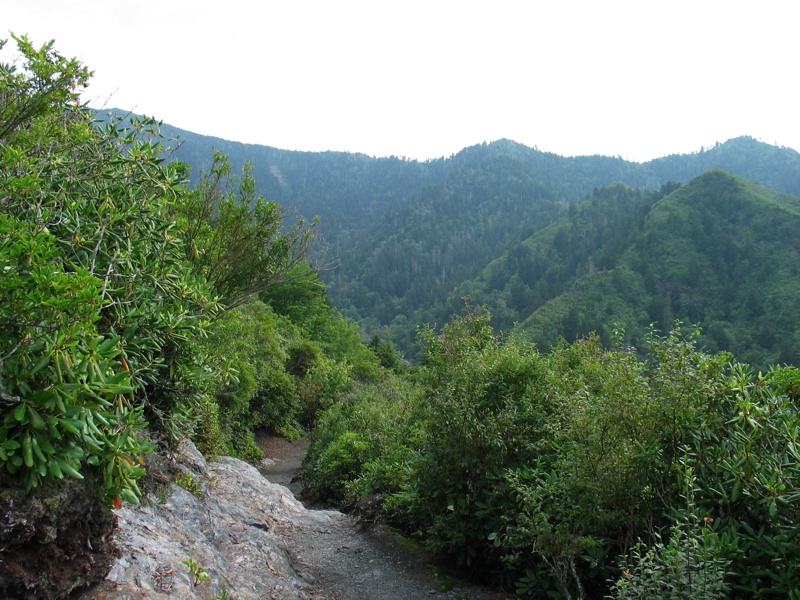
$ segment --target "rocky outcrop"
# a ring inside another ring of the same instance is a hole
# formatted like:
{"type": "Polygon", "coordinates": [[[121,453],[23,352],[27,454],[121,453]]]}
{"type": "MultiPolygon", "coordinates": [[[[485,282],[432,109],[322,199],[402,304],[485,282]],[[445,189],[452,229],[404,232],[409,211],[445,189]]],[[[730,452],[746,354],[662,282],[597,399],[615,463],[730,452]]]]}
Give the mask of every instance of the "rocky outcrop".
{"type": "Polygon", "coordinates": [[[472,586],[436,570],[413,542],[398,542],[393,532],[375,520],[376,497],[360,507],[361,519],[335,511],[309,510],[299,503],[287,487],[268,481],[254,466],[226,456],[208,464],[191,443],[185,441],[173,455],[153,454],[148,458],[149,488],[145,502],[138,506],[127,505],[106,515],[107,531],[115,518],[118,526],[112,535],[87,531],[87,522],[95,519],[96,496],[81,494],[82,502],[66,487],[58,496],[49,491],[46,503],[36,495],[12,496],[32,503],[32,509],[3,516],[1,546],[8,551],[0,556],[17,558],[15,550],[25,549],[24,560],[5,562],[0,567],[24,564],[27,570],[5,569],[5,574],[14,576],[17,587],[0,588],[0,598],[51,599],[71,597],[80,600],[156,600],[161,599],[246,600],[250,599],[321,600],[332,598],[339,600],[384,600],[429,598],[487,600],[506,598],[504,594],[472,586]],[[74,532],[54,524],[50,512],[72,516],[56,522],[72,522],[74,532]],[[108,570],[112,541],[117,545],[117,554],[108,570]],[[105,579],[91,588],[77,589],[106,574],[105,579]],[[102,540],[105,551],[98,552],[95,540],[102,540]],[[10,550],[9,541],[20,542],[10,550]]]}
{"type": "Polygon", "coordinates": [[[209,599],[234,598],[238,600],[271,598],[304,599],[317,597],[310,577],[285,545],[296,528],[324,529],[343,517],[339,512],[306,510],[285,487],[269,482],[251,465],[226,456],[208,464],[190,442],[183,442],[175,458],[184,474],[177,479],[188,490],[173,483],[159,498],[151,494],[147,503],[137,506],[127,505],[115,511],[119,525],[114,537],[120,553],[104,582],[80,595],[83,600],[144,599],[209,599]]]}

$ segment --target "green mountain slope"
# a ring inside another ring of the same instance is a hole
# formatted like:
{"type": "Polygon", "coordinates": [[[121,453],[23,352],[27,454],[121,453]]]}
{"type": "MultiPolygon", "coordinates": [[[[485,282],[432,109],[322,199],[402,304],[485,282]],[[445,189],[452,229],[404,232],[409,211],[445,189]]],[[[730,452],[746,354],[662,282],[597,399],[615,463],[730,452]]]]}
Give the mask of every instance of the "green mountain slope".
{"type": "Polygon", "coordinates": [[[710,351],[731,350],[737,358],[761,367],[774,362],[800,364],[800,244],[796,235],[800,228],[800,198],[776,192],[720,170],[710,171],[654,203],[647,212],[641,227],[614,265],[581,273],[557,294],[541,303],[517,328],[518,333],[547,347],[560,335],[570,338],[596,329],[607,339],[615,322],[623,325],[634,343],[640,343],[648,324],[654,322],[667,329],[674,318],[703,327],[702,342],[710,351]]]}
{"type": "Polygon", "coordinates": [[[528,235],[557,216],[563,205],[555,191],[544,186],[512,160],[501,156],[467,165],[442,182],[425,188],[405,206],[382,219],[350,251],[349,258],[331,278],[337,305],[367,319],[373,327],[390,324],[400,315],[395,338],[406,346],[403,334],[414,336],[414,328],[405,327],[406,322],[418,323],[430,320],[444,321],[454,309],[446,301],[453,287],[465,279],[473,277],[491,260],[512,243],[528,235]]]}
{"type": "Polygon", "coordinates": [[[234,169],[238,170],[245,161],[252,161],[260,194],[308,217],[321,216],[321,232],[337,258],[344,258],[356,242],[370,239],[373,228],[384,220],[394,221],[415,202],[426,187],[441,185],[480,165],[490,168],[492,163],[510,162],[537,186],[547,188],[557,199],[574,201],[613,181],[622,181],[633,187],[656,189],[668,181],[685,182],[711,168],[722,168],[776,190],[800,196],[800,154],[791,149],[772,146],[747,137],[736,138],[697,153],[669,156],[641,164],[604,156],[564,157],[505,140],[469,147],[450,157],[422,162],[394,157],[378,158],[348,152],[303,152],[283,150],[262,145],[246,144],[200,135],[164,124],[163,133],[181,141],[173,155],[193,166],[192,179],[196,180],[200,171],[210,166],[212,146],[228,154],[234,169]]]}
{"type": "MultiPolygon", "coordinates": [[[[676,188],[678,184],[667,184],[655,192],[632,188],[620,182],[596,189],[585,201],[570,205],[567,213],[529,238],[513,246],[502,256],[495,260],[474,280],[462,282],[456,289],[452,298],[468,296],[475,302],[492,306],[493,326],[506,331],[516,322],[521,321],[549,300],[565,292],[580,277],[587,274],[606,271],[614,267],[640,231],[647,213],[655,202],[676,188]]],[[[568,329],[565,335],[570,338],[574,332],[568,329]]]]}
{"type": "MultiPolygon", "coordinates": [[[[321,217],[320,231],[324,239],[333,247],[332,251],[339,258],[342,253],[339,249],[351,246],[353,236],[359,236],[384,214],[402,204],[404,200],[429,183],[441,179],[446,167],[445,159],[423,162],[405,160],[397,157],[375,158],[363,154],[342,152],[305,152],[284,150],[264,145],[247,144],[194,133],[163,123],[161,131],[174,149],[167,158],[183,160],[191,166],[190,184],[197,184],[201,171],[207,171],[211,167],[213,147],[229,156],[233,172],[240,172],[243,164],[252,162],[258,193],[309,219],[317,215],[321,217]]],[[[111,114],[125,118],[125,112],[114,110],[111,114]]],[[[98,113],[98,119],[105,119],[109,115],[98,113]]]]}
{"type": "Polygon", "coordinates": [[[672,155],[650,161],[644,165],[649,173],[657,180],[668,180],[686,182],[706,171],[720,168],[775,190],[800,196],[800,154],[791,149],[767,144],[746,136],[742,136],[692,154],[672,155]]]}
{"type": "MultiPolygon", "coordinates": [[[[685,182],[711,168],[722,168],[780,191],[800,195],[800,154],[791,149],[772,146],[743,136],[696,153],[665,157],[642,164],[604,156],[564,157],[505,140],[471,146],[450,157],[426,162],[339,152],[295,152],[201,136],[165,125],[163,132],[182,141],[172,155],[193,165],[193,177],[210,165],[212,145],[228,154],[235,170],[247,160],[252,161],[259,193],[308,218],[319,214],[321,246],[338,268],[321,274],[333,304],[366,327],[369,335],[389,327],[395,341],[408,353],[414,341],[416,326],[423,322],[443,322],[453,310],[459,310],[462,285],[472,295],[473,280],[489,265],[524,239],[566,213],[569,206],[616,180],[631,187],[657,190],[668,181],[685,182]]],[[[514,257],[524,269],[495,268],[492,285],[496,294],[510,286],[511,300],[498,304],[495,321],[504,328],[527,317],[529,308],[553,297],[560,284],[579,273],[582,264],[574,251],[573,261],[556,274],[549,266],[546,283],[532,284],[536,270],[553,261],[546,244],[514,257]],[[505,272],[511,273],[506,281],[499,281],[505,272]],[[540,265],[531,271],[531,261],[540,265]]],[[[624,230],[624,210],[614,217],[597,215],[580,244],[624,230]]],[[[582,267],[603,270],[625,245],[627,239],[618,239],[615,246],[582,267]]],[[[646,208],[650,192],[632,192],[646,208]]],[[[570,231],[565,231],[557,241],[572,247],[570,231]]],[[[608,199],[597,195],[600,211],[608,199]]]]}
{"type": "MultiPolygon", "coordinates": [[[[379,217],[370,230],[353,240],[353,246],[347,249],[348,259],[327,279],[333,303],[372,330],[388,325],[394,339],[406,352],[412,344],[416,325],[425,322],[442,322],[460,306],[460,284],[477,276],[484,267],[533,231],[540,229],[565,212],[570,202],[617,178],[633,185],[659,187],[667,180],[647,166],[606,157],[563,158],[506,141],[469,148],[447,161],[445,180],[423,187],[416,195],[379,217]]],[[[714,156],[740,157],[737,147],[754,153],[753,163],[761,163],[756,154],[766,146],[743,138],[696,155],[698,161],[714,163],[714,156]]],[[[503,284],[515,290],[510,312],[501,307],[495,323],[503,327],[512,324],[514,310],[530,302],[523,281],[509,279],[503,284]]],[[[777,149],[786,158],[771,180],[791,183],[791,171],[797,152],[777,149]]],[[[609,236],[625,230],[626,212],[619,210],[614,223],[593,224],[609,236]]],[[[599,198],[601,214],[594,220],[603,222],[609,218],[603,206],[606,198],[599,198]]],[[[653,193],[635,192],[646,205],[653,193]]],[[[611,254],[623,247],[626,239],[618,239],[611,254]]],[[[610,257],[600,256],[601,269],[610,257]]],[[[667,175],[670,170],[662,165],[659,170],[667,175]]],[[[566,276],[551,274],[558,282],[566,276]]]]}

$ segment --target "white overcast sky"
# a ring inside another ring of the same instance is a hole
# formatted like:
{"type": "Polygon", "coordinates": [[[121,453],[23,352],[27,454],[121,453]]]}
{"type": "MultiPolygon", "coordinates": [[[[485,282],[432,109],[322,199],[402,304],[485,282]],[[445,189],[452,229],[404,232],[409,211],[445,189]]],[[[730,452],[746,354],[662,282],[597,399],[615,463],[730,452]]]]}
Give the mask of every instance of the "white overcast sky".
{"type": "Polygon", "coordinates": [[[243,142],[309,151],[338,150],[424,159],[447,156],[473,144],[505,138],[562,155],[603,154],[641,161],[672,153],[692,152],[742,134],[800,150],[800,32],[800,4],[793,0],[776,1],[642,0],[457,1],[149,0],[0,0],[0,37],[27,33],[37,45],[54,38],[61,54],[78,57],[96,73],[85,98],[93,105],[133,110],[195,132],[243,142]]]}

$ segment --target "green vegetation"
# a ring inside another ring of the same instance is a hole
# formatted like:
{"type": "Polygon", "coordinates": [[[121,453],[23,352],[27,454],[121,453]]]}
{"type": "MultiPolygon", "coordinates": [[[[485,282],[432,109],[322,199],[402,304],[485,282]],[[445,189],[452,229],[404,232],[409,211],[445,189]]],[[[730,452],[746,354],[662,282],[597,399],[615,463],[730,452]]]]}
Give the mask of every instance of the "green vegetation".
{"type": "Polygon", "coordinates": [[[185,472],[174,479],[174,483],[194,495],[199,498],[203,497],[202,489],[199,483],[190,472],[185,472]]]}
{"type": "Polygon", "coordinates": [[[547,329],[531,339],[547,348],[561,335],[571,340],[590,331],[597,331],[606,342],[610,341],[611,323],[601,311],[595,319],[590,319],[577,311],[578,302],[572,302],[575,289],[584,280],[596,281],[602,289],[587,302],[595,302],[607,294],[607,287],[627,287],[624,281],[606,281],[603,274],[614,268],[640,233],[647,215],[654,204],[677,188],[677,184],[666,184],[657,192],[634,189],[618,182],[593,191],[590,197],[579,203],[571,204],[566,214],[529,238],[513,246],[503,255],[489,264],[478,277],[459,286],[453,295],[470,297],[493,308],[493,326],[508,331],[515,323],[522,322],[549,301],[569,293],[568,314],[545,320],[547,329]]]}
{"type": "Polygon", "coordinates": [[[0,64],[0,410],[0,467],[4,479],[29,489],[63,477],[81,478],[88,468],[103,476],[105,503],[138,502],[145,453],[152,449],[151,439],[168,444],[190,435],[207,454],[223,452],[249,458],[260,457],[252,436],[259,427],[294,437],[354,379],[364,381],[381,374],[378,358],[362,343],[359,330],[330,307],[316,273],[305,262],[315,233],[300,218],[290,225],[279,206],[257,195],[252,170],[246,165],[240,176],[234,175],[225,156],[215,152],[211,167],[193,189],[186,186],[187,164],[165,160],[159,124],[151,119],[93,121],[94,113],[80,104],[78,93],[91,76],[85,67],[58,54],[49,43],[38,50],[25,37],[14,38],[23,59],[20,65],[0,64]],[[305,298],[300,308],[290,299],[305,298]]]}
{"type": "Polygon", "coordinates": [[[154,130],[151,120],[136,121],[126,130],[109,123],[102,131],[92,127],[89,113],[78,103],[77,89],[87,82],[87,69],[57,54],[49,44],[37,50],[24,38],[14,38],[25,61],[23,69],[2,65],[0,164],[0,315],[0,384],[3,418],[0,428],[0,466],[29,489],[53,478],[80,477],[85,464],[99,469],[105,480],[106,499],[136,501],[139,491],[135,481],[144,473],[141,456],[149,445],[139,432],[145,417],[167,434],[193,425],[192,407],[201,401],[208,378],[198,340],[218,309],[205,283],[195,279],[183,261],[177,233],[166,215],[170,203],[178,199],[185,168],[178,164],[162,164],[159,143],[138,141],[140,133],[154,130]]]}
{"type": "Polygon", "coordinates": [[[724,579],[730,560],[723,558],[724,550],[719,534],[709,526],[714,520],[709,517],[699,518],[694,499],[696,480],[690,467],[686,467],[684,483],[686,510],[681,522],[677,522],[670,528],[668,543],[662,543],[660,534],[655,533],[656,542],[648,548],[641,541],[636,543],[629,556],[622,557],[622,573],[612,586],[611,590],[614,598],[623,599],[672,598],[676,600],[684,598],[713,599],[723,597],[729,590],[724,579]]]}
{"type": "MultiPolygon", "coordinates": [[[[640,339],[653,319],[668,328],[673,318],[697,322],[674,293],[667,299],[666,288],[675,286],[654,273],[645,282],[643,310],[631,311],[625,289],[629,285],[631,266],[616,268],[619,257],[636,244],[649,209],[678,184],[684,184],[712,169],[721,169],[781,192],[800,196],[800,154],[743,136],[692,154],[669,156],[641,164],[605,156],[562,157],[505,140],[470,147],[448,158],[424,162],[341,153],[302,153],[224,141],[172,129],[184,141],[176,154],[200,170],[210,169],[209,149],[212,145],[229,154],[236,169],[252,160],[259,193],[305,215],[321,215],[318,233],[327,245],[327,254],[338,267],[322,273],[333,305],[372,335],[389,335],[401,352],[413,361],[421,357],[415,330],[424,323],[444,323],[459,307],[463,294],[491,308],[495,327],[506,331],[563,294],[571,294],[573,285],[585,288],[584,274],[599,279],[591,294],[602,299],[609,290],[622,298],[599,311],[589,298],[581,307],[566,301],[545,309],[531,326],[531,339],[548,347],[561,335],[568,339],[596,330],[608,344],[614,320],[625,321],[628,332],[640,339]],[[541,230],[561,216],[568,217],[547,234],[541,230]],[[671,317],[662,315],[665,300],[673,304],[671,317]]],[[[701,322],[708,349],[725,349],[756,365],[799,361],[796,353],[790,361],[792,342],[769,340],[773,319],[763,319],[761,341],[752,346],[749,332],[739,337],[740,316],[728,317],[701,322]],[[727,338],[741,345],[727,345],[727,338]]],[[[740,271],[750,281],[772,275],[758,272],[759,262],[748,261],[740,271]]],[[[711,218],[700,222],[701,229],[729,216],[708,204],[711,218]]],[[[758,227],[755,242],[773,235],[758,227]]],[[[658,263],[659,255],[646,255],[646,261],[658,263]]]]}
{"type": "MultiPolygon", "coordinates": [[[[677,319],[702,327],[701,345],[711,352],[726,350],[761,370],[774,363],[797,364],[800,360],[800,308],[795,300],[800,294],[800,263],[794,233],[800,225],[800,200],[753,184],[723,171],[710,171],[667,195],[648,195],[627,221],[616,216],[627,212],[622,204],[619,211],[607,201],[614,188],[603,190],[579,206],[575,216],[567,217],[526,241],[527,246],[548,251],[548,267],[531,283],[529,315],[511,314],[520,321],[519,331],[542,347],[549,347],[560,335],[570,339],[596,330],[608,344],[612,322],[623,323],[633,343],[641,346],[649,323],[668,324],[677,319]],[[569,231],[561,251],[557,242],[548,246],[548,235],[557,238],[562,231],[569,231]],[[604,218],[609,225],[605,230],[593,223],[604,218]],[[598,242],[584,249],[587,238],[598,242]],[[614,222],[623,226],[615,232],[614,222]],[[605,200],[596,207],[596,199],[605,200]]],[[[501,295],[488,294],[501,306],[513,295],[507,286],[501,295]]],[[[486,283],[472,297],[483,302],[486,283]]],[[[626,190],[625,195],[643,197],[641,192],[626,190]]],[[[503,270],[503,262],[491,268],[503,270]]],[[[459,291],[469,293],[469,285],[459,291]]]]}
{"type": "Polygon", "coordinates": [[[328,410],[324,411],[315,425],[313,439],[303,470],[303,479],[309,494],[335,505],[353,504],[360,497],[374,492],[385,493],[398,491],[405,478],[409,460],[425,432],[421,422],[416,389],[412,383],[391,375],[383,381],[374,381],[350,387],[328,410]]]}
{"type": "Polygon", "coordinates": [[[562,340],[546,355],[521,339],[498,339],[490,327],[487,311],[469,308],[438,332],[428,329],[421,334],[426,356],[414,379],[414,389],[397,396],[384,390],[361,390],[330,408],[319,420],[304,471],[311,492],[322,499],[347,503],[366,493],[385,494],[384,506],[398,525],[425,540],[427,547],[450,556],[476,578],[513,588],[522,596],[597,597],[602,589],[621,598],[644,597],[668,587],[680,596],[712,597],[724,589],[749,597],[784,597],[800,584],[796,497],[800,491],[800,470],[796,439],[800,432],[800,413],[795,400],[796,368],[777,368],[757,377],[744,365],[730,361],[730,354],[706,355],[677,328],[664,338],[651,330],[641,353],[624,345],[624,332],[615,333],[615,347],[605,350],[595,335],[568,344],[562,340]]]}
{"type": "Polygon", "coordinates": [[[251,164],[244,164],[240,178],[233,176],[228,158],[215,150],[210,171],[201,174],[200,183],[175,205],[174,212],[184,240],[187,257],[202,277],[211,283],[226,307],[233,308],[280,282],[292,267],[303,260],[314,240],[314,227],[306,228],[302,217],[287,231],[280,206],[257,195],[251,164]]]}
{"type": "Polygon", "coordinates": [[[211,579],[211,578],[208,574],[207,570],[191,558],[183,561],[182,562],[188,569],[192,579],[192,585],[196,586],[211,579]]]}
{"type": "MultiPolygon", "coordinates": [[[[261,428],[292,438],[313,426],[312,442],[302,473],[311,495],[341,506],[375,493],[396,525],[486,582],[532,597],[786,597],[800,594],[800,411],[800,369],[778,363],[800,363],[800,263],[794,232],[800,230],[800,201],[719,170],[709,171],[680,186],[661,178],[673,165],[682,175],[719,156],[736,165],[752,139],[724,145],[691,159],[668,158],[645,166],[602,157],[563,159],[505,141],[467,149],[452,159],[426,163],[355,156],[314,156],[316,171],[301,153],[271,153],[267,172],[278,199],[312,195],[338,216],[334,242],[350,249],[349,263],[330,277],[346,314],[366,321],[376,333],[365,346],[359,326],[333,307],[314,264],[315,222],[294,219],[258,191],[257,162],[240,164],[215,151],[189,186],[187,164],[166,161],[159,123],[147,118],[95,120],[77,97],[90,72],[46,45],[38,50],[25,37],[15,39],[22,57],[20,66],[0,64],[0,480],[29,490],[63,478],[102,477],[104,506],[139,500],[145,452],[189,435],[204,453],[261,458],[253,433],[261,428]],[[469,306],[443,326],[418,328],[419,365],[410,367],[393,345],[409,350],[416,324],[446,320],[467,295],[496,309],[469,306]],[[345,196],[365,172],[384,179],[396,196],[374,181],[354,195],[361,234],[344,226],[345,196]],[[607,182],[610,168],[619,176],[656,191],[607,182]]],[[[759,173],[789,188],[797,182],[753,162],[759,173]]],[[[775,164],[796,165],[794,154],[780,152],[775,164]]],[[[200,484],[186,476],[177,482],[196,494],[200,484]]],[[[196,585],[206,571],[187,560],[196,585]]]]}

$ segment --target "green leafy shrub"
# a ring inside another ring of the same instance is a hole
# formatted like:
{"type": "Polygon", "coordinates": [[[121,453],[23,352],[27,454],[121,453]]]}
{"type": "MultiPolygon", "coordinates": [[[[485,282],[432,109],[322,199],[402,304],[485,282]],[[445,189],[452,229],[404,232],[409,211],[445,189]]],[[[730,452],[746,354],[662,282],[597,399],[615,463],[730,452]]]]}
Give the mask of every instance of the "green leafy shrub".
{"type": "Polygon", "coordinates": [[[723,384],[725,356],[709,357],[695,350],[691,340],[672,333],[665,338],[653,336],[649,360],[640,360],[632,349],[604,350],[596,335],[572,344],[562,343],[545,356],[523,341],[497,339],[488,325],[488,312],[470,308],[437,333],[429,329],[422,334],[426,347],[425,362],[415,377],[420,390],[407,401],[338,403],[325,412],[317,426],[305,473],[317,490],[330,490],[342,502],[379,489],[393,493],[385,503],[406,529],[424,536],[428,548],[448,554],[477,577],[509,586],[516,580],[519,593],[534,595],[557,593],[566,597],[605,588],[610,575],[618,572],[614,556],[628,551],[636,537],[653,539],[652,527],[669,524],[662,515],[681,494],[674,471],[684,428],[705,414],[708,395],[723,384]],[[339,444],[352,433],[360,443],[373,436],[406,442],[373,443],[344,455],[339,444]],[[367,416],[372,406],[381,417],[406,406],[407,419],[393,422],[367,416]],[[319,462],[325,448],[337,449],[329,463],[319,462]]]}
{"type": "Polygon", "coordinates": [[[191,576],[192,585],[196,586],[211,579],[207,571],[203,566],[190,558],[183,561],[182,562],[187,568],[191,576]]]}
{"type": "Polygon", "coordinates": [[[800,401],[800,368],[792,366],[786,366],[782,367],[774,366],[769,371],[766,378],[778,394],[784,394],[792,400],[796,402],[800,401]]]}
{"type": "Polygon", "coordinates": [[[649,549],[639,542],[632,549],[631,565],[623,569],[623,576],[612,585],[613,597],[617,599],[642,599],[659,598],[681,600],[686,598],[717,599],[725,596],[726,587],[724,581],[725,570],[729,561],[720,557],[721,551],[714,533],[696,521],[688,520],[684,523],[676,523],[671,529],[668,542],[658,541],[649,549]]]}
{"type": "Polygon", "coordinates": [[[202,489],[199,483],[190,472],[185,472],[174,479],[175,484],[189,492],[193,495],[199,498],[203,497],[202,489]]]}
{"type": "Polygon", "coordinates": [[[800,517],[797,501],[800,497],[800,459],[797,442],[800,431],[800,412],[796,401],[786,395],[787,387],[774,375],[754,375],[747,365],[733,363],[727,379],[710,398],[708,415],[683,430],[683,439],[696,457],[698,510],[715,517],[715,529],[728,540],[733,550],[726,556],[732,561],[729,579],[733,592],[755,598],[785,598],[791,590],[800,588],[800,532],[797,527],[800,517]]]}
{"type": "Polygon", "coordinates": [[[213,324],[206,345],[216,358],[217,369],[230,375],[218,385],[215,394],[218,407],[218,420],[225,453],[249,459],[259,459],[261,454],[254,441],[253,432],[258,428],[289,434],[298,430],[301,408],[297,390],[300,379],[287,372],[285,368],[296,336],[291,325],[260,301],[254,300],[226,312],[213,324]]]}
{"type": "MultiPolygon", "coordinates": [[[[346,483],[355,478],[369,455],[369,445],[357,432],[345,432],[329,443],[316,459],[314,469],[323,475],[326,483],[326,492],[331,496],[325,499],[329,501],[344,498],[346,483]]],[[[321,491],[314,483],[319,479],[313,475],[308,478],[307,488],[311,494],[318,497],[321,495],[321,491]]]]}
{"type": "Polygon", "coordinates": [[[402,358],[400,354],[393,345],[390,339],[384,340],[376,334],[371,339],[367,346],[375,355],[378,359],[382,367],[388,369],[399,372],[402,365],[402,358]]]}
{"type": "Polygon", "coordinates": [[[163,433],[184,435],[197,422],[193,407],[207,388],[210,375],[197,340],[217,309],[202,282],[196,281],[185,263],[183,250],[167,212],[168,203],[179,194],[186,170],[180,163],[162,164],[156,122],[135,119],[126,130],[111,122],[103,130],[93,127],[91,113],[80,104],[77,89],[87,83],[89,72],[74,60],[64,59],[48,44],[37,50],[25,37],[15,39],[24,62],[21,69],[5,63],[0,68],[0,364],[1,423],[0,428],[0,465],[28,489],[52,478],[79,477],[86,464],[99,468],[105,479],[105,499],[136,501],[139,493],[136,481],[143,473],[142,454],[150,447],[138,431],[146,418],[163,433]],[[154,141],[139,140],[148,131],[154,141]]]}
{"type": "Polygon", "coordinates": [[[290,277],[295,268],[302,264],[316,237],[316,220],[308,227],[299,215],[293,224],[287,223],[281,206],[257,194],[252,163],[245,163],[240,176],[232,174],[230,162],[226,155],[214,149],[210,171],[200,174],[200,183],[193,189],[181,195],[180,200],[173,205],[173,214],[180,226],[186,242],[186,257],[200,275],[210,283],[228,308],[234,308],[246,303],[290,277]]]}
{"type": "Polygon", "coordinates": [[[351,381],[349,365],[346,361],[337,362],[323,355],[318,358],[313,366],[307,371],[299,390],[304,413],[303,423],[310,425],[314,423],[316,416],[325,409],[331,406],[351,381]]]}
{"type": "Polygon", "coordinates": [[[633,547],[630,557],[623,557],[622,575],[611,586],[612,597],[619,600],[661,598],[678,600],[686,598],[711,600],[723,597],[728,590],[725,580],[726,570],[730,561],[723,556],[731,550],[726,548],[723,539],[712,529],[714,521],[711,517],[700,518],[695,501],[696,481],[692,466],[683,461],[686,506],[678,512],[670,531],[668,541],[664,543],[659,534],[655,533],[656,541],[649,549],[640,541],[633,547]]]}
{"type": "Polygon", "coordinates": [[[498,573],[502,551],[493,543],[514,501],[505,478],[507,469],[519,466],[525,451],[526,440],[540,437],[537,432],[546,421],[542,418],[541,406],[521,403],[533,383],[545,376],[538,353],[524,351],[513,343],[502,345],[492,336],[488,313],[475,309],[453,319],[438,336],[431,330],[425,332],[426,356],[419,378],[422,390],[420,410],[426,427],[420,450],[411,460],[411,475],[397,495],[398,506],[407,516],[407,525],[424,533],[427,545],[434,550],[451,553],[457,563],[490,577],[498,573]]]}
{"type": "MultiPolygon", "coordinates": [[[[539,595],[556,591],[565,598],[604,588],[604,582],[617,569],[612,556],[629,551],[635,538],[649,540],[651,551],[638,550],[641,563],[662,565],[698,556],[698,579],[717,594],[724,565],[730,561],[730,587],[737,593],[761,597],[783,597],[797,586],[798,545],[794,501],[797,491],[797,406],[788,396],[784,373],[754,377],[745,366],[727,363],[729,355],[710,356],[696,350],[693,339],[674,331],[663,337],[651,332],[643,360],[631,349],[604,350],[596,337],[558,345],[546,356],[511,340],[501,344],[493,339],[484,314],[472,312],[455,319],[438,336],[428,333],[427,359],[421,374],[426,419],[426,440],[412,465],[408,482],[396,496],[434,549],[453,553],[457,560],[484,574],[496,570],[500,579],[516,576],[520,593],[539,595]],[[685,496],[682,456],[688,451],[695,459],[694,512],[680,512],[685,496]],[[663,515],[678,513],[681,525],[666,544],[658,541],[658,529],[670,525],[663,515]],[[715,522],[700,538],[692,537],[698,514],[715,522]]],[[[691,571],[669,575],[692,578],[691,571]]]]}
{"type": "Polygon", "coordinates": [[[377,357],[362,342],[362,335],[358,325],[337,312],[331,311],[325,318],[319,321],[309,333],[311,339],[317,341],[327,356],[338,362],[346,361],[353,377],[360,380],[366,380],[379,377],[379,363],[377,357]]]}
{"type": "Polygon", "coordinates": [[[382,381],[361,382],[352,385],[339,397],[337,402],[321,413],[312,432],[312,439],[302,472],[307,491],[315,498],[338,505],[352,503],[360,497],[372,493],[389,493],[397,491],[402,484],[409,458],[420,440],[421,430],[415,406],[413,386],[397,378],[389,377],[382,381]]]}

